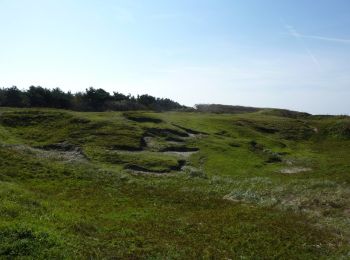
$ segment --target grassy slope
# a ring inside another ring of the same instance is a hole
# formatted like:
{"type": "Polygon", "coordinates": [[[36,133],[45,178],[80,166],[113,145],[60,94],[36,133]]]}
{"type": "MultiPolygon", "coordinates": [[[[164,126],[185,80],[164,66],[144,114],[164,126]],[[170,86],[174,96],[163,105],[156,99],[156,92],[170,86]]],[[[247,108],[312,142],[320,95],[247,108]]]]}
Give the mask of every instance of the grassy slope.
{"type": "Polygon", "coordinates": [[[34,258],[113,258],[238,258],[279,258],[302,259],[348,257],[350,200],[349,181],[350,160],[349,119],[340,117],[324,118],[311,117],[296,119],[259,113],[230,115],[187,113],[80,113],[56,110],[14,109],[0,109],[0,256],[26,256],[34,258]],[[170,144],[166,138],[185,140],[180,146],[197,147],[200,151],[190,156],[187,163],[190,170],[182,172],[175,171],[181,160],[174,155],[158,152],[170,144]],[[278,171],[287,168],[302,167],[312,169],[306,173],[283,174],[278,171]],[[203,133],[192,138],[185,137],[187,128],[203,133]],[[136,174],[130,166],[153,172],[149,174],[136,174]],[[145,136],[153,138],[153,147],[147,147],[143,141],[145,136]],[[56,148],[60,143],[69,143],[73,148],[66,146],[56,148]],[[73,158],[67,162],[67,157],[60,157],[62,153],[73,158]],[[78,153],[84,157],[74,157],[78,153]]]}

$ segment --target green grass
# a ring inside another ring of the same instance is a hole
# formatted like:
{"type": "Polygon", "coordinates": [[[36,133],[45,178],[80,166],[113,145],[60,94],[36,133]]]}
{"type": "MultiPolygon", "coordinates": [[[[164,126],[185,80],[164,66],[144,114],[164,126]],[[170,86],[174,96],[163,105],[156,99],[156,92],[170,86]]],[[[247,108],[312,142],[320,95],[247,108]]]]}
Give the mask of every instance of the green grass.
{"type": "Polygon", "coordinates": [[[350,177],[350,140],[348,134],[349,119],[345,117],[288,117],[284,113],[216,114],[171,112],[167,113],[134,112],[130,113],[107,112],[101,113],[85,113],[48,109],[13,109],[1,108],[0,113],[0,258],[59,259],[70,258],[192,259],[336,259],[349,257],[350,177]],[[198,147],[199,152],[187,155],[161,152],[164,147],[198,147]],[[282,174],[281,169],[305,166],[309,171],[292,174],[282,174]],[[186,164],[183,171],[178,170],[185,160],[186,164]],[[145,142],[148,136],[153,143],[145,142]]]}

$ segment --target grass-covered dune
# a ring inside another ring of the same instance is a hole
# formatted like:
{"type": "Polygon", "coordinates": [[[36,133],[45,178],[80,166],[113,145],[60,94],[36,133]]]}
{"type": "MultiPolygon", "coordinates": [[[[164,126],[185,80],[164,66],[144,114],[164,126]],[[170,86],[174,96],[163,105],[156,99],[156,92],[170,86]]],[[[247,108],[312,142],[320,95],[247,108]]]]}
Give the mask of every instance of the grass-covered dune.
{"type": "Polygon", "coordinates": [[[346,117],[295,116],[281,111],[259,111],[241,114],[217,114],[193,112],[170,112],[162,113],[140,112],[75,112],[51,109],[28,109],[0,108],[0,258],[59,259],[69,258],[88,259],[199,259],[347,259],[350,255],[350,119],[346,117]]]}

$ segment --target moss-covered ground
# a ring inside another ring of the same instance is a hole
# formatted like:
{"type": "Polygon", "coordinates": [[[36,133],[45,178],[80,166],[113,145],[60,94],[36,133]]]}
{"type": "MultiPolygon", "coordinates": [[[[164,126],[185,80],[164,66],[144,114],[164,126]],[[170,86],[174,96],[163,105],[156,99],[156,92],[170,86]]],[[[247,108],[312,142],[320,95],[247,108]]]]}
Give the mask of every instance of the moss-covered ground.
{"type": "Polygon", "coordinates": [[[237,115],[181,112],[156,113],[146,112],[123,112],[83,113],[49,109],[19,109],[1,108],[0,113],[0,258],[57,259],[118,259],[122,258],[137,259],[344,259],[350,258],[350,119],[346,117],[288,116],[267,111],[237,115]]]}

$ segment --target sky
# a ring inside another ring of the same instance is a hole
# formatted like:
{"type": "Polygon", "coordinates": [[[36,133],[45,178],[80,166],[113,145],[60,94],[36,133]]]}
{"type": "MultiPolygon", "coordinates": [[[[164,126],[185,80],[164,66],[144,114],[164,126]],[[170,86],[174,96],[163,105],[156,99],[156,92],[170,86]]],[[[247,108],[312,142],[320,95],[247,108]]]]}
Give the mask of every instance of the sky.
{"type": "Polygon", "coordinates": [[[0,0],[0,87],[16,86],[22,89],[33,85],[51,88],[58,87],[66,91],[82,91],[91,86],[104,89],[110,92],[117,91],[126,94],[149,94],[159,97],[167,97],[189,106],[200,103],[209,103],[284,108],[319,114],[350,114],[350,0],[181,0],[8,0],[0,0]]]}

